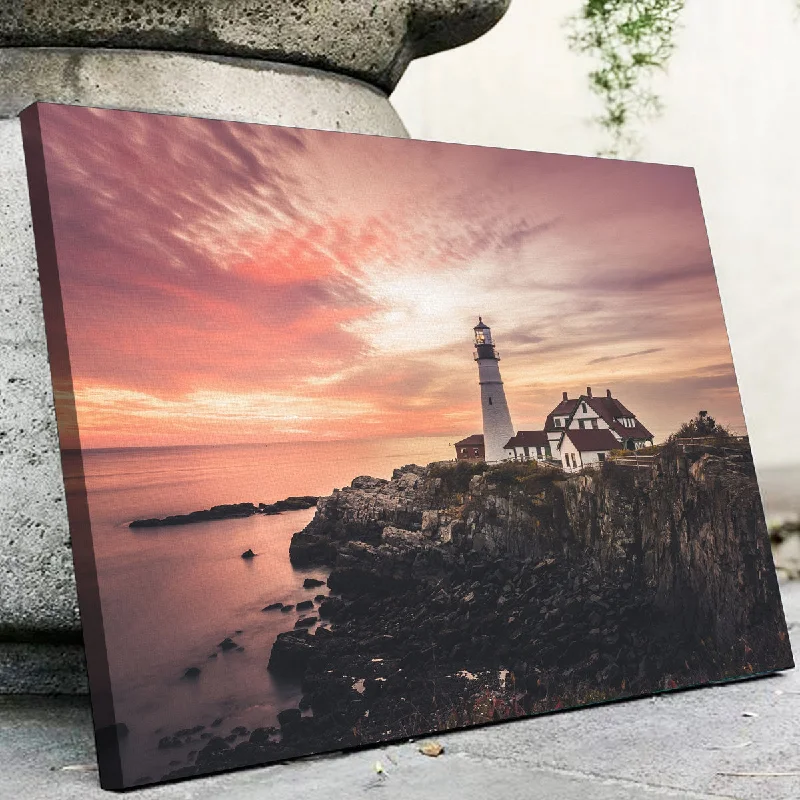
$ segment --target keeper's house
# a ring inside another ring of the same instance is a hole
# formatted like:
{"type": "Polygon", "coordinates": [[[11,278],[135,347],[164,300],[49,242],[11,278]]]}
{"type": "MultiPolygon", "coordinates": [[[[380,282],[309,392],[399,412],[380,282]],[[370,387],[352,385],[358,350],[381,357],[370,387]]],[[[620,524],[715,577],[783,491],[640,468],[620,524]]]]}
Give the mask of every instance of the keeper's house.
{"type": "Polygon", "coordinates": [[[636,416],[607,390],[605,397],[594,397],[591,388],[587,387],[586,394],[576,398],[569,398],[567,392],[563,393],[562,400],[546,418],[544,431],[520,431],[505,444],[505,459],[521,461],[550,459],[560,461],[566,471],[576,471],[587,465],[604,461],[610,451],[620,449],[635,450],[653,444],[653,434],[638,420],[636,416]]]}

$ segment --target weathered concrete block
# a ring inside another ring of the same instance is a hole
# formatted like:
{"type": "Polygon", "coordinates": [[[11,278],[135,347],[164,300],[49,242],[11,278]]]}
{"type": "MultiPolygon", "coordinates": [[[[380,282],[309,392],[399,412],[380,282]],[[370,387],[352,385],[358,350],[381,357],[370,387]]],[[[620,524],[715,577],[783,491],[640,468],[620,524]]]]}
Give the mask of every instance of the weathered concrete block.
{"type": "Polygon", "coordinates": [[[3,693],[26,694],[85,694],[88,690],[88,686],[83,648],[80,644],[21,643],[5,642],[0,644],[0,685],[3,693]]]}
{"type": "Polygon", "coordinates": [[[179,0],[143,3],[139,0],[107,0],[91,3],[80,0],[37,0],[33,2],[10,2],[0,7],[0,47],[81,47],[150,49],[265,59],[324,69],[357,77],[390,92],[412,59],[461,45],[482,35],[503,16],[511,0],[331,0],[322,3],[305,0],[179,0]]]}

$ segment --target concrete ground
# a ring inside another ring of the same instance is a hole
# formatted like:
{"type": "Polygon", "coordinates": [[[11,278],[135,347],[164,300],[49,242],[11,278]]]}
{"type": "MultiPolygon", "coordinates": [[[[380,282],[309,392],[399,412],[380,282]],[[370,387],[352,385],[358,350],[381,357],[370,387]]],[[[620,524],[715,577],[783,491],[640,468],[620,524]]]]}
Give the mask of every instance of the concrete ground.
{"type": "MultiPolygon", "coordinates": [[[[406,743],[258,768],[136,791],[140,800],[256,800],[294,800],[316,792],[328,799],[368,797],[375,788],[383,799],[480,800],[490,796],[506,799],[596,800],[646,798],[758,798],[764,800],[800,798],[800,673],[796,671],[769,677],[485,727],[438,737],[446,752],[435,759],[418,753],[419,743],[406,743]]],[[[9,798],[79,800],[108,797],[98,786],[88,701],[84,698],[0,697],[0,796],[9,798]]],[[[800,652],[800,581],[783,584],[784,602],[796,653],[800,652]]]]}

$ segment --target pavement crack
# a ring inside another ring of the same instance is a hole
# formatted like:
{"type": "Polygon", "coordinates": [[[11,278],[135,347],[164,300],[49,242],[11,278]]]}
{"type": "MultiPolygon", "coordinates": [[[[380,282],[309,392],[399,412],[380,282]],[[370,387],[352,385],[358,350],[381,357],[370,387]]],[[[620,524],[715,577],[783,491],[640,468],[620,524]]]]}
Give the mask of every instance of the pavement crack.
{"type": "Polygon", "coordinates": [[[508,766],[510,761],[513,766],[529,771],[545,773],[570,778],[596,782],[608,785],[640,790],[662,797],[678,797],[684,800],[742,800],[734,795],[693,791],[683,787],[666,784],[658,784],[617,776],[606,775],[601,773],[542,765],[532,765],[521,759],[506,755],[494,757],[490,755],[478,755],[470,753],[460,752],[459,756],[478,762],[483,761],[498,762],[508,766]]]}

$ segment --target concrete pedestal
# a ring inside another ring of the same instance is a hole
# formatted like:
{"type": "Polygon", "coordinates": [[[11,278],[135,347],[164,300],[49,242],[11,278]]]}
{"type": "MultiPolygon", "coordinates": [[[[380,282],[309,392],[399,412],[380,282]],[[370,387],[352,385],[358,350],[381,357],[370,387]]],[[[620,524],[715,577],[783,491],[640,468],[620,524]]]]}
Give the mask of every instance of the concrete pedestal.
{"type": "Polygon", "coordinates": [[[35,3],[11,3],[0,8],[0,692],[85,692],[76,596],[18,113],[35,100],[403,137],[408,135],[387,97],[412,58],[467,43],[487,30],[501,18],[511,0],[341,0],[335,3],[298,3],[291,0],[183,0],[145,4],[132,0],[86,3],[81,0],[41,0],[35,3]]]}

